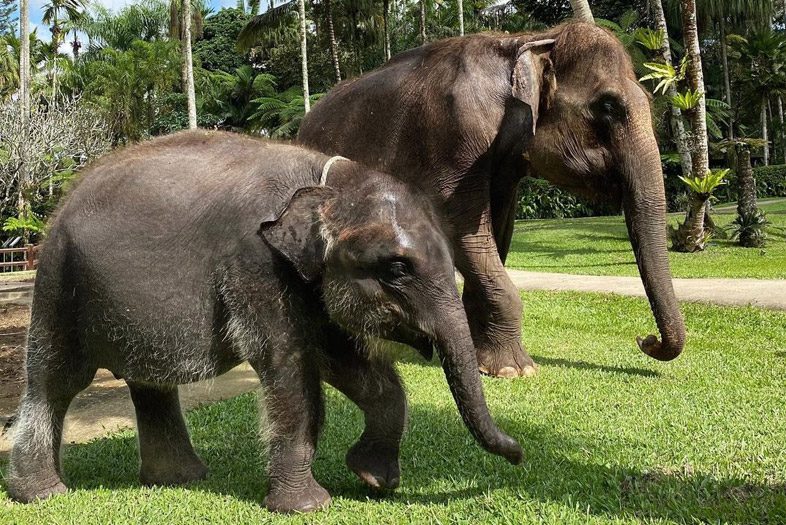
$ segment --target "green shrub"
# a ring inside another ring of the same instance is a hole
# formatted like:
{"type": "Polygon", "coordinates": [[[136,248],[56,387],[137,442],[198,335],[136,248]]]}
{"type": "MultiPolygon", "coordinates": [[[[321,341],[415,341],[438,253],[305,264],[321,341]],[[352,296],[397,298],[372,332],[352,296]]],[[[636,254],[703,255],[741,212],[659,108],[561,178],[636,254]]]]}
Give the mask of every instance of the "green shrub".
{"type": "MultiPolygon", "coordinates": [[[[769,166],[762,166],[754,168],[753,175],[756,181],[757,193],[757,198],[778,197],[786,197],[786,165],[773,165],[769,166]]],[[[717,196],[722,200],[733,201],[737,199],[737,192],[738,186],[736,172],[730,172],[726,177],[728,184],[724,186],[717,192],[717,196]]]]}
{"type": "Polygon", "coordinates": [[[516,219],[574,218],[616,213],[607,206],[589,204],[580,198],[573,195],[552,185],[546,180],[526,177],[520,182],[516,219]]]}
{"type": "Polygon", "coordinates": [[[754,176],[757,182],[757,195],[760,197],[786,197],[786,165],[773,165],[754,168],[754,176]]]}

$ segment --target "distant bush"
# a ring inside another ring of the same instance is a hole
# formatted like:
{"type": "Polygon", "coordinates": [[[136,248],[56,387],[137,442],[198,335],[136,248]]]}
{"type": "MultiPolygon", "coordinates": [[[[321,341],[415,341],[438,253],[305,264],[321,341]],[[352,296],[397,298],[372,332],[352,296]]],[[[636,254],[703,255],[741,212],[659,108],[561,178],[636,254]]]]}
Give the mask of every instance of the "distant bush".
{"type": "Polygon", "coordinates": [[[574,195],[551,185],[547,180],[525,177],[520,184],[516,219],[525,219],[571,218],[613,214],[617,212],[609,207],[601,205],[593,205],[574,195]]]}
{"type": "Polygon", "coordinates": [[[754,168],[754,177],[757,182],[757,193],[759,197],[786,197],[786,165],[774,165],[754,168]]]}
{"type": "MultiPolygon", "coordinates": [[[[753,173],[756,182],[758,198],[775,197],[786,197],[786,165],[772,165],[770,166],[762,166],[754,168],[753,173]]],[[[721,187],[716,195],[722,200],[733,201],[737,200],[737,180],[736,173],[730,172],[726,178],[728,184],[721,187]]]]}

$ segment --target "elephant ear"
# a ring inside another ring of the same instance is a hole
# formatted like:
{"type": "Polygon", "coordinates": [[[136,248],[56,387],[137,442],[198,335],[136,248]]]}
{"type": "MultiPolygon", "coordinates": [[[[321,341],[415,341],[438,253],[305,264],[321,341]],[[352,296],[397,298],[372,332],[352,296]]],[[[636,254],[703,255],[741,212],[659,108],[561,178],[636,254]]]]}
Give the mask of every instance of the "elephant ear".
{"type": "Polygon", "coordinates": [[[524,43],[519,47],[515,64],[512,75],[512,94],[514,98],[520,100],[530,108],[532,124],[532,132],[534,136],[540,109],[548,109],[551,98],[556,90],[557,86],[553,65],[549,57],[555,41],[551,39],[524,43]]]}
{"type": "Polygon", "coordinates": [[[308,187],[297,190],[287,204],[277,213],[262,222],[258,233],[271,248],[292,264],[302,278],[309,283],[316,280],[322,272],[326,248],[326,242],[321,232],[323,223],[321,208],[334,193],[330,187],[308,187]]]}

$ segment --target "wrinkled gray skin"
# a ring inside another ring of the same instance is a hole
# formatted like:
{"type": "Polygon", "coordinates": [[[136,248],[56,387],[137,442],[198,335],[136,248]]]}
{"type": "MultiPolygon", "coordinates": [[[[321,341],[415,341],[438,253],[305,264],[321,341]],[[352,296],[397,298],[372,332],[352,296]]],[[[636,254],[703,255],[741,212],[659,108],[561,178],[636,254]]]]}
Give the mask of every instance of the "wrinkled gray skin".
{"type": "Polygon", "coordinates": [[[208,471],[193,450],[180,409],[177,385],[216,376],[244,361],[250,361],[262,381],[270,436],[269,491],[264,504],[274,511],[309,511],[327,506],[331,497],[312,477],[311,464],[323,416],[320,380],[333,384],[365,412],[366,429],[347,455],[347,464],[365,483],[378,488],[395,488],[399,482],[398,448],[406,420],[406,400],[397,374],[389,363],[370,359],[367,341],[379,337],[411,344],[427,355],[436,346],[457,406],[470,432],[485,449],[518,464],[522,455],[519,445],[495,426],[485,404],[469,328],[456,287],[450,250],[430,203],[398,180],[345,160],[331,165],[325,188],[317,185],[328,157],[298,147],[273,144],[238,135],[198,131],[162,138],[112,154],[88,171],[62,207],[48,235],[36,278],[27,356],[28,385],[20,407],[7,481],[10,497],[26,502],[63,492],[59,458],[63,418],[72,398],[88,385],[99,367],[126,379],[136,411],[143,483],[170,485],[202,479],[208,471]]]}
{"type": "Polygon", "coordinates": [[[622,205],[638,266],[663,342],[653,335],[638,341],[642,351],[659,360],[671,360],[683,350],[685,332],[683,320],[673,291],[666,248],[665,199],[659,151],[651,125],[649,98],[637,81],[627,52],[612,34],[591,24],[571,23],[535,35],[480,34],[443,40],[402,53],[380,68],[357,79],[340,83],[305,117],[297,139],[304,144],[329,154],[340,154],[420,186],[449,222],[457,267],[466,280],[463,297],[481,372],[502,377],[533,374],[535,367],[521,345],[521,300],[503,266],[512,237],[516,206],[516,185],[522,176],[540,177],[592,200],[622,205]]]}

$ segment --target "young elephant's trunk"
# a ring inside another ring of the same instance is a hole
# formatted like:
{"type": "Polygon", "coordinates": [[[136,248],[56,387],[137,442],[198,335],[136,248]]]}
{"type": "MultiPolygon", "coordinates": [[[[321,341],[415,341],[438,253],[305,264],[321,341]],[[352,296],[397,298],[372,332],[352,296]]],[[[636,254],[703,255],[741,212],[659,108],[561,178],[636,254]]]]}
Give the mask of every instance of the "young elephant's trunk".
{"type": "Polygon", "coordinates": [[[518,443],[499,429],[491,417],[486,404],[480,379],[475,351],[465,313],[457,296],[455,296],[457,308],[452,309],[446,317],[437,321],[436,346],[448,383],[459,411],[466,426],[475,439],[486,451],[505,457],[511,464],[519,464],[522,460],[523,453],[518,443]]]}

